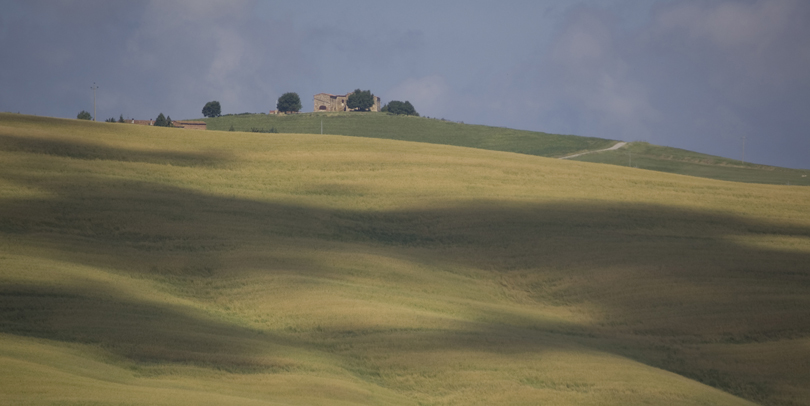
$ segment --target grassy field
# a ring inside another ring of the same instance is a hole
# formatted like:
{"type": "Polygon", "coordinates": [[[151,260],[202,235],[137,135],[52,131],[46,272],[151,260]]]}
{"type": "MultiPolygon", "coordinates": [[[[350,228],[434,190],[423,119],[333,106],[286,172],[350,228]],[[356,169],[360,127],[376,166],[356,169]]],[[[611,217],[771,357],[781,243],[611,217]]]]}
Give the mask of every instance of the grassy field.
{"type": "Polygon", "coordinates": [[[600,152],[580,156],[571,159],[585,162],[604,163],[623,166],[631,166],[651,170],[730,181],[769,184],[810,186],[810,170],[793,169],[754,164],[726,158],[698,153],[677,148],[658,146],[643,142],[632,142],[618,150],[600,152]]]}
{"type": "Polygon", "coordinates": [[[809,405],[810,399],[810,188],[728,182],[628,168],[469,148],[332,135],[203,132],[0,114],[0,397],[4,403],[26,405],[492,405],[645,405],[809,405]]]}
{"type": "Polygon", "coordinates": [[[611,147],[616,141],[598,138],[551,134],[478,125],[470,125],[432,118],[390,115],[383,113],[332,112],[285,115],[243,114],[204,119],[209,130],[228,131],[232,126],[235,131],[276,131],[280,133],[299,133],[320,134],[323,124],[323,134],[331,134],[419,142],[467,147],[551,157],[560,157],[580,152],[611,147]]]}
{"type": "MultiPolygon", "coordinates": [[[[312,113],[289,115],[242,114],[205,119],[209,130],[228,131],[231,127],[236,131],[245,131],[319,134],[323,123],[323,133],[449,145],[550,157],[560,157],[607,148],[614,145],[616,141],[598,138],[551,134],[459,123],[435,119],[405,116],[395,116],[378,113],[351,113],[312,113]]],[[[800,170],[754,164],[675,148],[658,146],[643,142],[634,142],[618,150],[584,155],[573,159],[579,161],[638,167],[645,169],[722,180],[742,182],[787,185],[810,185],[810,170],[800,170]]]]}

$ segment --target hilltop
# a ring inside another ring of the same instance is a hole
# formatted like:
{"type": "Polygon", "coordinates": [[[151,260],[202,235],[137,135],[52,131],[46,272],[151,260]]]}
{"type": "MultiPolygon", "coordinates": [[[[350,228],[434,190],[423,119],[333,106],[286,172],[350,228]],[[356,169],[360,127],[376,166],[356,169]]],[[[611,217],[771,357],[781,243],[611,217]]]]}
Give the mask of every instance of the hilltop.
{"type": "MultiPolygon", "coordinates": [[[[332,134],[420,142],[476,148],[558,158],[584,152],[604,149],[614,145],[618,141],[600,138],[555,134],[467,124],[422,117],[404,116],[394,116],[381,113],[305,113],[290,115],[242,114],[205,119],[209,129],[226,131],[232,128],[237,131],[271,131],[287,133],[320,133],[323,123],[323,134],[332,134]]],[[[584,155],[573,159],[580,161],[618,165],[685,175],[742,182],[789,185],[810,185],[810,170],[801,170],[754,164],[675,148],[654,145],[642,142],[633,142],[618,150],[584,155]]]]}
{"type": "Polygon", "coordinates": [[[616,142],[606,139],[568,135],[562,135],[459,123],[432,118],[377,113],[331,112],[329,113],[309,113],[286,115],[243,114],[204,119],[210,130],[228,131],[232,126],[237,131],[274,131],[284,133],[301,133],[320,134],[322,125],[324,134],[328,134],[418,142],[466,147],[550,157],[560,157],[579,152],[610,147],[616,142]]]}
{"type": "Polygon", "coordinates": [[[0,114],[0,397],[9,404],[190,405],[492,405],[645,405],[807,405],[810,398],[810,294],[810,188],[729,182],[500,151],[339,135],[199,131],[0,114]]]}

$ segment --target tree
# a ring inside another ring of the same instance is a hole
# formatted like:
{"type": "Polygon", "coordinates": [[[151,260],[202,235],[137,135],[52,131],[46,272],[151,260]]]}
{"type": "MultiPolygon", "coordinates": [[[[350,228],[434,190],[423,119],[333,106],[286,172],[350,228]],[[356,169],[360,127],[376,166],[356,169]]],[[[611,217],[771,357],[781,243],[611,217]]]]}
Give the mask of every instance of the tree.
{"type": "Polygon", "coordinates": [[[408,115],[419,116],[410,102],[408,101],[403,102],[394,100],[385,105],[381,110],[383,112],[387,112],[392,114],[401,115],[408,115]]]}
{"type": "Polygon", "coordinates": [[[348,96],[347,107],[351,109],[355,109],[361,111],[368,111],[374,104],[374,97],[370,90],[362,91],[360,89],[356,89],[352,94],[348,96]]]}
{"type": "Polygon", "coordinates": [[[107,119],[106,118],[105,122],[110,123],[114,123],[117,121],[112,117],[107,119]]]}
{"type": "Polygon", "coordinates": [[[121,114],[119,118],[118,123],[125,123],[125,121],[122,114],[121,114]]]}
{"type": "Polygon", "coordinates": [[[170,117],[171,116],[167,116],[166,120],[167,124],[166,125],[167,127],[171,127],[173,126],[172,121],[170,117]]]}
{"type": "Polygon", "coordinates": [[[299,112],[302,106],[299,95],[293,92],[284,93],[278,100],[277,105],[277,110],[284,113],[291,112],[299,112]]]}
{"type": "Polygon", "coordinates": [[[162,112],[161,112],[155,121],[153,125],[155,126],[166,127],[167,125],[167,121],[165,116],[164,116],[162,112]]]}
{"type": "Polygon", "coordinates": [[[92,115],[88,112],[83,110],[77,115],[77,119],[84,120],[92,120],[92,115]]]}
{"type": "Polygon", "coordinates": [[[202,114],[206,117],[219,117],[221,114],[221,104],[217,101],[211,101],[205,104],[202,110],[202,114]]]}

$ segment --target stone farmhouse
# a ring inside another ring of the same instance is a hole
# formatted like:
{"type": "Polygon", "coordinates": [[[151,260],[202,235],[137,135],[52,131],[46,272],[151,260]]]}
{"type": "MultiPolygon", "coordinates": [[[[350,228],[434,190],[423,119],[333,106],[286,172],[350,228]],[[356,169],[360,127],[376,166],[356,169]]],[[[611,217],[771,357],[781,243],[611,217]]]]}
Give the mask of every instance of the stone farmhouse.
{"type": "MultiPolygon", "coordinates": [[[[353,93],[349,93],[344,95],[336,95],[325,93],[319,93],[314,96],[314,112],[323,112],[350,111],[354,109],[348,109],[347,104],[348,96],[353,93]]],[[[379,96],[374,96],[374,104],[369,110],[373,112],[379,112],[381,108],[381,100],[379,96]]]]}

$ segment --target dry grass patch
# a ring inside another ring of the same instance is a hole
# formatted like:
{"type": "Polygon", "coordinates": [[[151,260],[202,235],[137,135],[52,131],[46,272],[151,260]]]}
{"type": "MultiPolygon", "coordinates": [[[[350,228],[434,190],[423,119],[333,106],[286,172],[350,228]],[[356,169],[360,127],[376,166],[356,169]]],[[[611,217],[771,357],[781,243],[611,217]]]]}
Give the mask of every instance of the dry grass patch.
{"type": "Polygon", "coordinates": [[[0,115],[0,324],[2,369],[21,372],[0,375],[2,396],[22,403],[179,404],[491,404],[806,404],[807,377],[798,369],[808,359],[810,262],[810,192],[803,188],[731,183],[617,167],[466,148],[337,136],[200,132],[0,115]],[[97,368],[116,380],[111,383],[80,370],[97,368]],[[773,356],[754,356],[749,351],[763,351],[773,356]]]}

